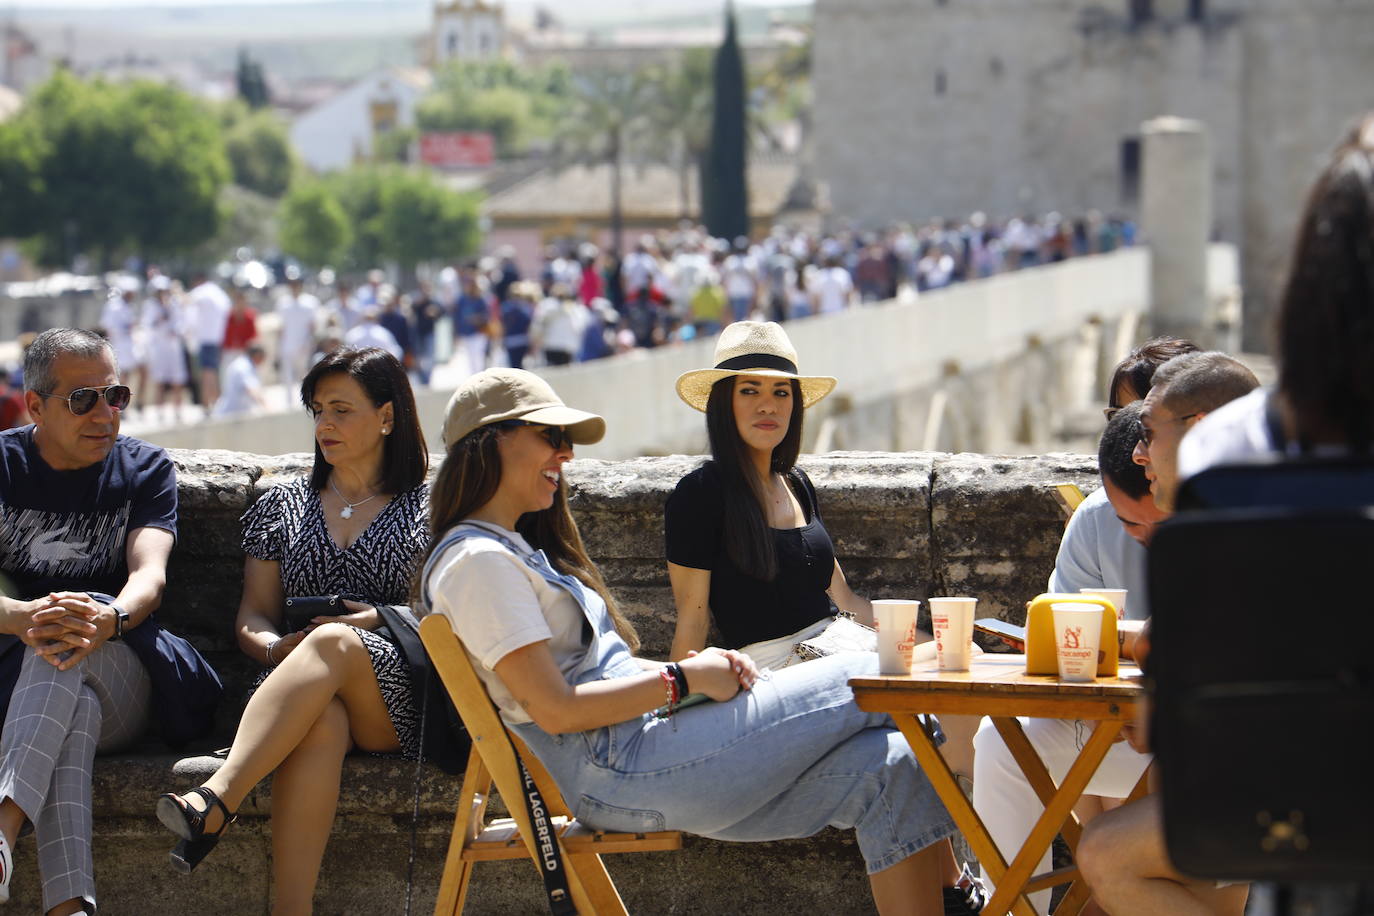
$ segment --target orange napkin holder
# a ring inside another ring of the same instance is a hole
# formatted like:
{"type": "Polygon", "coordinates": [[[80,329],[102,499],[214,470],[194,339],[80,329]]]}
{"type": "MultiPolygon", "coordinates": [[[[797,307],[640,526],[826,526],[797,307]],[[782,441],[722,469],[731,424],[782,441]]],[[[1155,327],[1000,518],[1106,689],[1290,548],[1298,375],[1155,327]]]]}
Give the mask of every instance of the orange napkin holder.
{"type": "Polygon", "coordinates": [[[1045,593],[1027,603],[1026,646],[1026,673],[1030,675],[1058,675],[1058,667],[1054,634],[1052,604],[1068,602],[1099,605],[1103,610],[1103,614],[1097,675],[1101,677],[1115,677],[1118,673],[1119,650],[1116,610],[1109,600],[1087,594],[1045,593]]]}

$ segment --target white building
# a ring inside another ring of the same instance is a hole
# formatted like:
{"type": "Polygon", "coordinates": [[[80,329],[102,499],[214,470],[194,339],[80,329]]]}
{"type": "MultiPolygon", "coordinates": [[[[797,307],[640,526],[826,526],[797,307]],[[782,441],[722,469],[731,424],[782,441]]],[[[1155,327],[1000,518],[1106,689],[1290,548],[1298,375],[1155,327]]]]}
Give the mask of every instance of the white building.
{"type": "Polygon", "coordinates": [[[394,67],[371,74],[298,116],[290,127],[291,141],[303,161],[313,170],[321,172],[344,168],[356,162],[368,159],[373,155],[375,138],[389,131],[414,126],[416,105],[433,83],[430,74],[425,70],[394,67]]]}
{"type": "Polygon", "coordinates": [[[450,3],[436,2],[432,31],[431,60],[436,67],[453,60],[469,61],[494,59],[502,55],[505,44],[504,12],[500,4],[483,2],[483,0],[454,0],[450,3]]]}

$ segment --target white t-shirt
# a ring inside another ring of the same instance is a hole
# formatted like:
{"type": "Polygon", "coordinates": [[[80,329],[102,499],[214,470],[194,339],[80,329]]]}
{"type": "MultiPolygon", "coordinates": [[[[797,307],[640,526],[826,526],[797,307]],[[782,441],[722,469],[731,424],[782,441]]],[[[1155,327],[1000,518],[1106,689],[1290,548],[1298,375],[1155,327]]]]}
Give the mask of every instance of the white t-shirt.
{"type": "MultiPolygon", "coordinates": [[[[450,547],[439,556],[426,583],[432,613],[441,613],[449,620],[504,721],[515,726],[533,721],[494,671],[495,665],[512,651],[545,640],[565,677],[569,677],[585,656],[587,646],[583,640],[585,615],[576,601],[566,590],[552,585],[503,544],[485,537],[470,537],[450,547]]],[[[502,533],[522,550],[533,551],[520,535],[503,529],[502,533]]]]}
{"type": "Polygon", "coordinates": [[[250,412],[256,403],[251,393],[261,389],[261,384],[255,367],[246,353],[242,353],[230,361],[225,373],[224,388],[212,411],[214,416],[230,416],[244,414],[250,412]]]}
{"type": "Polygon", "coordinates": [[[1258,456],[1274,454],[1277,450],[1269,432],[1266,417],[1268,389],[1260,388],[1226,404],[1207,414],[1186,433],[1179,445],[1177,467],[1180,482],[1211,466],[1242,461],[1258,456]]]}
{"type": "Polygon", "coordinates": [[[816,297],[818,304],[818,311],[822,314],[840,312],[849,305],[849,295],[853,288],[852,280],[848,271],[842,267],[836,266],[822,269],[811,278],[808,288],[816,297]]]}
{"type": "Polygon", "coordinates": [[[285,295],[277,300],[276,309],[281,321],[281,350],[286,354],[313,351],[315,326],[320,302],[312,295],[304,293],[298,296],[285,295]]]}
{"type": "Polygon", "coordinates": [[[543,300],[537,308],[533,319],[534,335],[539,339],[542,349],[560,351],[576,354],[580,351],[582,338],[588,319],[587,309],[578,302],[550,297],[543,300]]]}
{"type": "Polygon", "coordinates": [[[403,351],[395,337],[389,330],[373,321],[364,321],[347,332],[344,336],[343,341],[347,346],[360,349],[371,347],[381,348],[400,360],[403,355],[403,351]]]}
{"type": "Polygon", "coordinates": [[[1048,585],[1048,592],[1077,593],[1083,588],[1127,588],[1127,618],[1140,621],[1148,616],[1148,597],[1146,593],[1146,549],[1127,534],[1106,495],[1105,488],[1100,487],[1085,498],[1071,518],[1065,530],[1048,585]]]}
{"type": "Polygon", "coordinates": [[[627,255],[622,264],[621,271],[627,293],[633,294],[651,285],[659,273],[658,263],[653,256],[645,252],[635,251],[627,255]]]}
{"type": "Polygon", "coordinates": [[[227,321],[232,305],[228,296],[218,284],[208,280],[193,288],[188,294],[196,328],[196,339],[199,344],[219,346],[223,343],[227,321]]]}
{"type": "Polygon", "coordinates": [[[725,259],[723,266],[723,282],[727,296],[733,299],[753,296],[756,288],[756,263],[753,257],[747,254],[734,254],[725,259]]]}

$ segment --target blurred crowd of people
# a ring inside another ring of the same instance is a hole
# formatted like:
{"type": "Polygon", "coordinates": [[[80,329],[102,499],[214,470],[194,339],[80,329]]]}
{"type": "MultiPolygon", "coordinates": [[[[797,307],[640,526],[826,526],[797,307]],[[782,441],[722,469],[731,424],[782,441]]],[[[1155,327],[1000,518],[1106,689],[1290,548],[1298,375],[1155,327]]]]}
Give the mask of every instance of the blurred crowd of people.
{"type": "MultiPolygon", "coordinates": [[[[416,385],[429,385],[436,368],[450,363],[458,377],[495,365],[528,368],[565,365],[712,336],[730,322],[747,319],[785,322],[899,298],[1011,270],[1133,245],[1136,229],[1130,220],[1093,213],[1069,220],[1056,213],[996,220],[976,212],[966,218],[866,231],[844,225],[826,234],[777,226],[763,238],[719,239],[692,222],[641,237],[623,255],[583,241],[549,245],[533,270],[509,247],[400,285],[379,268],[367,271],[358,285],[327,270],[312,276],[286,263],[264,289],[217,281],[203,272],[179,280],[154,267],[112,279],[99,323],[146,419],[177,424],[186,421],[185,405],[195,402],[212,416],[238,416],[268,407],[264,386],[274,382],[292,392],[311,364],[341,346],[383,348],[401,360],[416,385]]],[[[0,420],[7,426],[25,423],[20,381],[0,378],[0,420]]]]}
{"type": "Polygon", "coordinates": [[[459,322],[474,367],[500,362],[494,351],[505,349],[507,364],[520,368],[531,355],[555,365],[710,336],[732,321],[748,319],[788,321],[913,294],[999,273],[1135,244],[1134,222],[1093,212],[1070,220],[1056,213],[996,220],[975,212],[965,220],[934,221],[920,226],[894,225],[880,231],[863,231],[846,226],[826,235],[777,226],[762,240],[713,238],[704,227],[685,222],[674,230],[643,235],[623,256],[583,242],[548,246],[536,277],[524,278],[509,247],[457,274],[468,319],[459,322]],[[475,300],[486,299],[485,323],[475,300]],[[487,328],[486,351],[478,335],[481,327],[487,328]]]}

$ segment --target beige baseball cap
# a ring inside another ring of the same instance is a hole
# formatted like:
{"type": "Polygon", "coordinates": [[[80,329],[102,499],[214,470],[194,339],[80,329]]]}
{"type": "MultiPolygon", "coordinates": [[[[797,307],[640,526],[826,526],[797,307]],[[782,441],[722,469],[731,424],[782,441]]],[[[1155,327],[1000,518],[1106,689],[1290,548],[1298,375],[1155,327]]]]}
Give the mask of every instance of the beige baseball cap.
{"type": "Polygon", "coordinates": [[[598,415],[567,407],[545,380],[530,371],[512,368],[492,368],[471,376],[454,392],[447,406],[442,440],[447,448],[479,427],[502,421],[518,419],[530,423],[567,428],[575,444],[588,445],[601,441],[605,432],[605,420],[598,415]]]}

